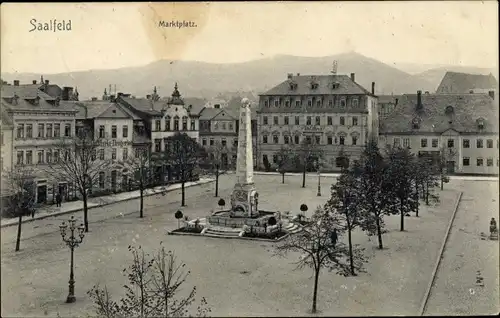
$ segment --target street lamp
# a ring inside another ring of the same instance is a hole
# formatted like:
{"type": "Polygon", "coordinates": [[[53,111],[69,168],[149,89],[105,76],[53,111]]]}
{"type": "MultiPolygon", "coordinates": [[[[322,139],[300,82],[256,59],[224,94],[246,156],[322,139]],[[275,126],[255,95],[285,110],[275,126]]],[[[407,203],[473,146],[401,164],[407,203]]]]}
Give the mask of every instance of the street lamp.
{"type": "Polygon", "coordinates": [[[68,225],[63,221],[60,226],[60,230],[63,241],[68,245],[71,251],[70,273],[69,288],[69,293],[67,298],[66,303],[72,303],[76,301],[74,293],[74,286],[75,282],[74,277],[74,250],[83,240],[85,228],[83,224],[78,227],[75,226],[76,221],[73,216],[68,220],[70,233],[69,236],[66,232],[68,228],[68,225]],[[78,236],[75,236],[75,230],[79,231],[77,232],[78,236]]]}
{"type": "Polygon", "coordinates": [[[321,196],[321,191],[320,174],[320,168],[319,161],[316,161],[317,168],[318,180],[317,196],[321,196]]]}

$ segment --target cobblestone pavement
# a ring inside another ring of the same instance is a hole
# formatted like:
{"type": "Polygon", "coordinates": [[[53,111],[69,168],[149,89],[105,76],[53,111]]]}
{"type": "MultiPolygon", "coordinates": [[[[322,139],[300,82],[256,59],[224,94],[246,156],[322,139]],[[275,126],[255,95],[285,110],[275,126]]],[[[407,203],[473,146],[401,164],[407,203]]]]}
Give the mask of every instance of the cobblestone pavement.
{"type": "MultiPolygon", "coordinates": [[[[294,270],[293,262],[299,255],[291,255],[285,259],[272,257],[272,243],[185,236],[167,236],[165,231],[177,228],[177,221],[173,216],[180,204],[180,190],[163,195],[147,197],[144,220],[138,218],[138,199],[90,210],[90,231],[75,253],[76,304],[65,304],[69,269],[69,251],[60,238],[58,227],[61,221],[68,219],[70,215],[41,220],[24,225],[21,252],[14,252],[15,228],[2,228],[2,316],[55,316],[59,313],[62,317],[83,316],[91,312],[93,305],[85,292],[96,284],[106,285],[115,297],[120,297],[123,291],[121,286],[126,282],[120,271],[129,263],[130,257],[127,246],[140,244],[146,251],[152,252],[158,248],[161,240],[167,249],[172,249],[191,271],[186,287],[196,285],[200,296],[205,296],[211,307],[213,316],[288,316],[307,315],[311,302],[313,283],[311,270],[294,270]]],[[[370,242],[363,233],[354,232],[354,242],[365,248],[370,261],[367,265],[367,272],[355,277],[341,277],[325,270],[320,279],[318,305],[322,315],[414,315],[418,313],[452,210],[457,195],[455,191],[446,190],[442,193],[442,203],[435,207],[422,206],[421,217],[407,217],[406,224],[407,232],[398,232],[398,216],[386,218],[388,232],[384,237],[385,250],[378,251],[373,237],[370,242]]],[[[308,177],[306,189],[301,188],[301,177],[287,177],[282,185],[280,176],[256,176],[256,183],[260,196],[260,208],[297,211],[301,203],[309,204],[309,215],[314,208],[328,199],[329,187],[333,179],[324,178],[321,198],[316,196],[317,178],[308,177]]],[[[213,183],[187,189],[187,207],[180,208],[191,218],[205,216],[218,207],[213,183]]],[[[220,179],[220,195],[228,201],[235,177],[230,175],[220,179]]],[[[74,215],[81,220],[82,211],[74,215]]]]}
{"type": "Polygon", "coordinates": [[[473,182],[456,181],[456,188],[463,189],[464,193],[445,250],[429,300],[425,315],[491,315],[500,313],[499,274],[499,241],[482,240],[481,231],[489,236],[489,221],[494,216],[498,223],[498,182],[473,182]]]}

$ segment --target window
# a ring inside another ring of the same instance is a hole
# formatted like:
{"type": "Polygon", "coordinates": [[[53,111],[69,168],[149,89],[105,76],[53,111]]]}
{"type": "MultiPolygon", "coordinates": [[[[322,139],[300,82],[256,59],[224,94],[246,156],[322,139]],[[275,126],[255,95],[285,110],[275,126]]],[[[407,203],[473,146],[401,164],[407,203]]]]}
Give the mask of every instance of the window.
{"type": "Polygon", "coordinates": [[[117,150],[118,149],[114,148],[112,150],[112,160],[116,160],[117,154],[117,150]]]}
{"type": "Polygon", "coordinates": [[[433,148],[437,148],[438,146],[438,139],[432,139],[432,146],[433,148]]]}
{"type": "Polygon", "coordinates": [[[301,101],[297,100],[295,103],[296,107],[300,107],[301,105],[301,101]]]}
{"type": "Polygon", "coordinates": [[[46,131],[46,137],[48,138],[52,138],[53,131],[52,128],[52,124],[47,124],[46,131]]]}
{"type": "Polygon", "coordinates": [[[357,126],[358,124],[358,118],[357,117],[353,117],[352,120],[352,124],[353,126],[357,126]]]}
{"type": "Polygon", "coordinates": [[[295,116],[295,125],[299,125],[300,123],[300,117],[299,116],[295,116]]]}
{"type": "Polygon", "coordinates": [[[321,100],[318,100],[316,103],[317,107],[321,107],[321,100]]]}
{"type": "Polygon", "coordinates": [[[321,144],[321,137],[319,136],[315,136],[315,140],[316,144],[321,144]]]}
{"type": "Polygon", "coordinates": [[[26,151],[26,164],[29,164],[27,165],[33,164],[33,153],[30,149],[30,151],[26,151]]]}
{"type": "Polygon", "coordinates": [[[315,125],[320,125],[321,123],[321,117],[320,116],[316,116],[315,119],[315,125]]]}
{"type": "Polygon", "coordinates": [[[297,134],[296,136],[295,134],[294,139],[295,144],[299,144],[300,142],[300,138],[297,134]]]}
{"type": "Polygon", "coordinates": [[[410,146],[410,139],[408,138],[404,138],[403,141],[403,147],[409,148],[410,146]]]}
{"type": "Polygon", "coordinates": [[[493,159],[491,158],[487,158],[487,166],[493,166],[493,159]]]}
{"type": "Polygon", "coordinates": [[[202,145],[205,146],[207,145],[207,140],[208,139],[204,138],[202,140],[202,145]]]}
{"type": "Polygon", "coordinates": [[[56,163],[59,161],[59,152],[58,150],[54,150],[53,157],[53,162],[56,163]]]}
{"type": "Polygon", "coordinates": [[[327,119],[327,125],[333,125],[333,120],[332,116],[328,116],[327,119]]]}
{"type": "Polygon", "coordinates": [[[277,107],[279,107],[279,100],[275,100],[274,102],[274,106],[277,107]]]}
{"type": "Polygon", "coordinates": [[[268,101],[264,101],[264,106],[267,107],[268,107],[268,101]]]}
{"type": "Polygon", "coordinates": [[[288,101],[289,100],[285,101],[285,107],[289,107],[290,106],[290,102],[288,101]]]}
{"type": "Polygon", "coordinates": [[[91,160],[94,161],[97,159],[97,150],[95,149],[93,149],[91,156],[91,160]]]}
{"type": "Polygon", "coordinates": [[[478,167],[481,166],[483,166],[483,158],[477,158],[476,163],[478,167]]]}
{"type": "Polygon", "coordinates": [[[40,164],[44,163],[44,151],[42,150],[40,151],[38,151],[38,159],[37,163],[40,164]]]}
{"type": "Polygon", "coordinates": [[[52,153],[49,149],[46,153],[46,163],[51,163],[52,161],[52,153]]]}
{"type": "Polygon", "coordinates": [[[24,124],[19,124],[17,128],[17,138],[24,138],[24,124]]]}
{"type": "Polygon", "coordinates": [[[427,140],[426,138],[422,138],[421,141],[421,147],[423,148],[427,147],[427,140]]]}
{"type": "Polygon", "coordinates": [[[112,125],[111,130],[111,138],[117,138],[117,127],[116,125],[112,125]]]}
{"type": "Polygon", "coordinates": [[[263,118],[263,125],[268,125],[268,118],[269,117],[265,116],[263,118]]]}
{"type": "Polygon", "coordinates": [[[104,125],[100,125],[99,128],[99,138],[105,138],[105,127],[104,125]]]}
{"type": "Polygon", "coordinates": [[[263,161],[264,163],[268,162],[268,158],[266,154],[264,154],[263,157],[263,161]]]}
{"type": "Polygon", "coordinates": [[[128,158],[128,148],[123,148],[122,151],[123,160],[127,160],[128,158]]]}
{"type": "Polygon", "coordinates": [[[104,149],[99,149],[99,160],[104,160],[105,158],[105,153],[104,149]]]}
{"type": "Polygon", "coordinates": [[[453,148],[454,146],[454,139],[448,139],[447,143],[448,147],[449,148],[453,148]]]}
{"type": "Polygon", "coordinates": [[[65,124],[65,137],[71,137],[71,124],[65,124]]]}
{"type": "Polygon", "coordinates": [[[233,124],[231,121],[228,125],[230,131],[233,131],[233,124]]]}
{"type": "Polygon", "coordinates": [[[278,116],[274,116],[273,119],[274,126],[275,125],[279,125],[279,120],[278,116]]]}
{"type": "Polygon", "coordinates": [[[330,135],[328,138],[327,136],[327,144],[332,145],[333,143],[333,139],[330,135]]]}
{"type": "Polygon", "coordinates": [[[99,186],[102,190],[105,186],[105,173],[103,172],[99,172],[99,186]]]}
{"type": "Polygon", "coordinates": [[[59,138],[60,136],[60,124],[54,124],[54,137],[59,138]]]}
{"type": "Polygon", "coordinates": [[[279,142],[279,136],[277,135],[273,135],[273,142],[274,144],[278,144],[279,142]]]}
{"type": "Polygon", "coordinates": [[[225,138],[222,138],[221,143],[222,147],[226,147],[227,146],[227,142],[225,138]]]}
{"type": "Polygon", "coordinates": [[[26,127],[26,138],[33,138],[33,125],[31,124],[27,124],[26,127]]]}
{"type": "MultiPolygon", "coordinates": [[[[196,126],[195,123],[196,123],[194,119],[191,119],[191,129],[192,131],[196,130],[196,126]]],[[[232,131],[233,127],[232,129],[232,124],[230,124],[230,128],[232,131]]]]}
{"type": "Polygon", "coordinates": [[[238,146],[238,142],[237,138],[234,138],[233,142],[233,146],[236,147],[238,146]]]}
{"type": "Polygon", "coordinates": [[[312,142],[312,140],[310,136],[307,136],[306,138],[306,142],[307,144],[311,144],[312,142]]]}
{"type": "Polygon", "coordinates": [[[345,125],[345,117],[341,116],[340,119],[340,125],[345,125]]]}
{"type": "Polygon", "coordinates": [[[333,100],[329,100],[328,102],[328,106],[331,107],[333,107],[333,100]]]}
{"type": "Polygon", "coordinates": [[[284,123],[285,125],[289,125],[289,117],[288,116],[284,116],[284,123]]]}
{"type": "Polygon", "coordinates": [[[211,137],[209,142],[211,147],[212,146],[214,145],[214,139],[212,138],[211,137]]]}
{"type": "Polygon", "coordinates": [[[488,139],[487,142],[487,148],[493,148],[493,140],[492,139],[488,139]]]}
{"type": "Polygon", "coordinates": [[[312,117],[311,116],[307,116],[306,121],[306,125],[311,125],[312,119],[312,117]]]}
{"type": "Polygon", "coordinates": [[[122,134],[123,138],[128,138],[128,126],[126,125],[125,124],[122,128],[122,134]]]}
{"type": "Polygon", "coordinates": [[[308,100],[308,107],[312,107],[312,100],[308,100]]]}
{"type": "Polygon", "coordinates": [[[352,101],[352,105],[353,107],[357,107],[359,103],[358,99],[353,99],[352,101]]]}
{"type": "Polygon", "coordinates": [[[463,148],[470,148],[470,140],[468,139],[463,139],[463,148]]]}
{"type": "Polygon", "coordinates": [[[341,108],[345,108],[346,104],[346,100],[344,99],[343,98],[340,102],[340,104],[341,108]]]}
{"type": "Polygon", "coordinates": [[[38,138],[43,138],[45,134],[44,135],[45,129],[44,127],[46,126],[43,124],[38,124],[38,138]]]}
{"type": "Polygon", "coordinates": [[[264,135],[262,136],[263,138],[263,144],[267,144],[268,140],[268,136],[264,135]]]}
{"type": "Polygon", "coordinates": [[[289,136],[284,136],[284,144],[289,144],[290,138],[289,136]]]}
{"type": "Polygon", "coordinates": [[[400,147],[400,138],[394,138],[393,142],[393,146],[396,147],[400,147]]]}
{"type": "Polygon", "coordinates": [[[477,148],[483,148],[483,140],[481,139],[477,139],[476,144],[477,148]]]}
{"type": "Polygon", "coordinates": [[[463,157],[463,166],[469,166],[470,164],[470,158],[468,157],[463,157]]]}
{"type": "Polygon", "coordinates": [[[221,126],[222,124],[222,130],[226,130],[226,123],[224,122],[222,122],[221,126]]]}
{"type": "Polygon", "coordinates": [[[179,119],[176,115],[174,118],[174,130],[177,131],[179,130],[179,119]]]}
{"type": "Polygon", "coordinates": [[[345,137],[344,136],[340,136],[340,145],[344,145],[345,143],[345,137]]]}
{"type": "Polygon", "coordinates": [[[278,156],[277,155],[273,155],[273,162],[275,165],[278,161],[278,156]]]}
{"type": "Polygon", "coordinates": [[[155,131],[160,131],[161,129],[161,120],[155,120],[155,131]]]}
{"type": "Polygon", "coordinates": [[[165,131],[170,131],[171,129],[171,118],[170,116],[166,116],[165,119],[165,131]]]}
{"type": "Polygon", "coordinates": [[[18,151],[17,154],[17,164],[19,164],[19,165],[24,163],[23,160],[24,162],[23,158],[24,160],[24,155],[23,151],[18,151]]]}
{"type": "Polygon", "coordinates": [[[484,128],[484,119],[481,118],[477,120],[477,125],[479,130],[485,129],[484,128]]]}
{"type": "Polygon", "coordinates": [[[160,152],[161,150],[161,139],[155,139],[154,144],[155,142],[155,152],[160,152]]]}
{"type": "MultiPolygon", "coordinates": [[[[188,120],[187,116],[183,116],[182,119],[182,130],[185,131],[188,129],[187,120],[188,120]]],[[[223,129],[225,130],[225,122],[223,125],[223,129]]]]}

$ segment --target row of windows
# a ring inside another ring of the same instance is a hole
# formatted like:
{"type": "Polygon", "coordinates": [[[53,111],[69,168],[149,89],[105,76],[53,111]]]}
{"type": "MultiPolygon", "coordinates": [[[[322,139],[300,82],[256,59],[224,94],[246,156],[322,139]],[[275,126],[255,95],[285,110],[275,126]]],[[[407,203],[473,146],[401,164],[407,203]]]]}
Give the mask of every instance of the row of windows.
{"type": "MultiPolygon", "coordinates": [[[[117,134],[118,128],[117,130],[117,125],[112,125],[111,128],[111,138],[117,138],[117,134]]],[[[105,133],[106,133],[104,125],[100,125],[99,128],[99,138],[105,138],[105,133]]],[[[122,127],[122,137],[124,138],[128,138],[128,127],[129,126],[125,125],[123,126],[122,127]]]]}
{"type": "MultiPolygon", "coordinates": [[[[172,131],[171,122],[171,117],[167,116],[166,115],[165,122],[165,127],[164,131],[172,131]]],[[[187,132],[188,128],[188,117],[183,115],[182,120],[182,130],[187,132]]],[[[173,131],[179,131],[179,124],[180,118],[177,116],[175,116],[173,122],[173,131]]],[[[155,131],[161,131],[161,121],[163,120],[155,120],[155,131]]],[[[190,130],[196,130],[195,127],[195,120],[191,120],[190,130]]]]}
{"type": "MultiPolygon", "coordinates": [[[[327,136],[326,140],[326,144],[331,145],[333,144],[346,145],[346,136],[341,136],[337,137],[327,136]]],[[[284,144],[300,144],[301,140],[299,135],[292,136],[284,135],[283,140],[284,144]]],[[[272,135],[272,140],[274,144],[280,144],[280,136],[276,135],[272,135]]],[[[351,136],[351,145],[358,145],[358,136],[351,136]]],[[[262,135],[262,144],[269,144],[269,139],[267,135],[262,135]]],[[[321,136],[314,136],[315,144],[321,144],[321,136]]],[[[311,143],[313,140],[311,136],[306,136],[305,139],[307,143],[311,143]]],[[[304,138],[301,139],[304,140],[304,138]]]]}
{"type": "MultiPolygon", "coordinates": [[[[482,139],[477,139],[476,142],[476,148],[483,148],[484,146],[484,140],[482,139]]],[[[486,142],[486,148],[493,148],[493,143],[494,143],[493,139],[487,139],[486,142]]],[[[463,148],[470,148],[470,140],[468,139],[463,139],[463,148]]],[[[499,148],[499,140],[497,140],[497,148],[499,148]]]]}
{"type": "MultiPolygon", "coordinates": [[[[290,120],[289,116],[284,116],[283,119],[283,124],[286,125],[290,125],[290,120]]],[[[314,124],[317,125],[321,125],[322,119],[321,121],[321,116],[315,116],[315,119],[314,124]]],[[[328,116],[326,117],[327,123],[327,125],[333,125],[333,116],[328,116]]],[[[339,121],[340,125],[346,125],[346,119],[344,116],[340,116],[339,121]]],[[[351,122],[352,126],[357,126],[358,124],[358,117],[352,117],[352,121],[351,122]]],[[[306,116],[306,125],[312,125],[312,116],[306,116]]],[[[300,116],[294,116],[294,124],[299,126],[300,122],[300,116]]],[[[275,125],[279,125],[279,117],[277,116],[273,116],[273,124],[275,125]]],[[[263,116],[263,125],[268,125],[269,123],[268,118],[267,116],[263,116]]]]}
{"type": "MultiPolygon", "coordinates": [[[[221,144],[224,148],[225,147],[227,146],[227,142],[226,138],[221,138],[221,144]]],[[[210,138],[209,140],[209,144],[210,146],[214,146],[215,145],[215,141],[214,138],[210,138]]],[[[233,145],[235,148],[238,144],[238,141],[235,137],[233,140],[233,145]]],[[[202,144],[203,146],[207,146],[207,139],[205,138],[202,139],[202,144]]]]}
{"type": "MultiPolygon", "coordinates": [[[[484,166],[484,159],[479,157],[480,158],[476,158],[476,165],[477,167],[481,167],[484,166]]],[[[463,166],[469,166],[471,165],[470,158],[468,157],[463,157],[463,166]]],[[[486,161],[486,166],[491,167],[493,166],[493,158],[487,158],[486,161]]],[[[496,165],[498,168],[499,164],[499,159],[497,159],[496,161],[496,165]]]]}
{"type": "MultiPolygon", "coordinates": [[[[283,101],[280,99],[275,99],[274,101],[270,101],[264,100],[264,107],[269,108],[271,104],[275,107],[279,107],[283,105],[289,108],[293,105],[297,108],[302,106],[302,100],[295,100],[293,101],[289,98],[283,101]]],[[[331,99],[327,101],[328,107],[340,106],[342,108],[347,106],[347,102],[345,98],[341,98],[341,99],[336,101],[336,103],[331,99]]],[[[312,98],[307,101],[307,107],[312,107],[314,103],[315,107],[322,107],[324,104],[322,99],[316,100],[314,102],[312,98]]],[[[360,101],[356,98],[357,99],[351,99],[351,107],[358,107],[360,101]]]]}
{"type": "Polygon", "coordinates": [[[220,127],[222,131],[223,130],[226,130],[226,126],[228,130],[233,131],[234,127],[234,124],[231,122],[228,123],[224,122],[220,122],[215,121],[214,124],[214,130],[219,130],[220,127]]]}
{"type": "MultiPolygon", "coordinates": [[[[36,164],[44,164],[57,163],[60,158],[60,154],[58,150],[50,151],[52,150],[36,150],[37,157],[36,164]]],[[[29,165],[34,164],[33,157],[34,151],[30,150],[24,151],[17,151],[17,164],[24,164],[29,165]]],[[[100,149],[95,151],[92,155],[92,160],[96,160],[97,158],[100,160],[105,160],[105,149],[100,149]]],[[[117,157],[117,148],[111,148],[111,159],[116,161],[117,157]]],[[[123,148],[122,153],[122,159],[127,161],[128,157],[128,148],[123,148]]],[[[66,152],[63,157],[65,161],[69,160],[69,152],[66,152]]],[[[136,157],[139,157],[138,152],[136,152],[136,157]]]]}
{"type": "MultiPolygon", "coordinates": [[[[420,143],[420,148],[425,148],[429,146],[427,138],[421,138],[420,143]]],[[[439,140],[440,139],[436,138],[431,139],[431,145],[433,149],[439,147],[439,140]]],[[[447,148],[454,148],[455,144],[455,139],[447,139],[447,148]]],[[[476,139],[476,148],[484,148],[484,143],[483,139],[476,139]]],[[[403,147],[411,147],[410,138],[403,138],[403,147]]],[[[395,147],[401,147],[401,138],[394,138],[393,142],[395,147]]],[[[463,139],[463,148],[470,148],[470,139],[463,139]]],[[[493,139],[486,139],[486,148],[493,148],[493,139]]],[[[497,149],[499,146],[499,142],[497,139],[497,149]]]]}
{"type": "MultiPolygon", "coordinates": [[[[56,138],[61,137],[61,124],[57,123],[58,124],[51,124],[39,123],[37,131],[37,138],[56,138]]],[[[33,138],[33,124],[17,124],[17,133],[16,135],[17,139],[29,138],[33,138]]],[[[64,124],[64,137],[71,137],[71,124],[64,124]]]]}

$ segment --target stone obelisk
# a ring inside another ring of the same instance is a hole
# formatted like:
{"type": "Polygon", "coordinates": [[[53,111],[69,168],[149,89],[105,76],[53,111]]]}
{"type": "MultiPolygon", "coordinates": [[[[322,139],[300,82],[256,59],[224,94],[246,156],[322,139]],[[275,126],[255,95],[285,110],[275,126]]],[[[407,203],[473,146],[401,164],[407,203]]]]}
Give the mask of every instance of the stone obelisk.
{"type": "Polygon", "coordinates": [[[243,97],[239,117],[238,147],[237,152],[236,177],[237,179],[231,197],[232,217],[252,217],[258,215],[256,200],[258,196],[255,187],[253,179],[253,151],[252,142],[251,119],[251,106],[249,100],[243,97]]]}

